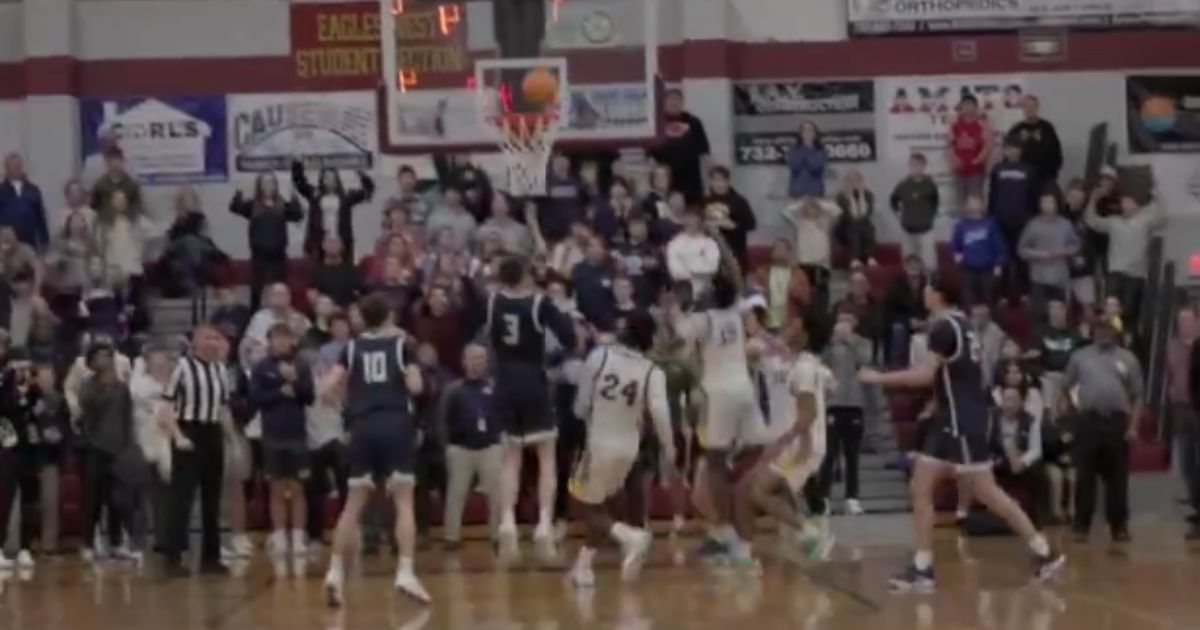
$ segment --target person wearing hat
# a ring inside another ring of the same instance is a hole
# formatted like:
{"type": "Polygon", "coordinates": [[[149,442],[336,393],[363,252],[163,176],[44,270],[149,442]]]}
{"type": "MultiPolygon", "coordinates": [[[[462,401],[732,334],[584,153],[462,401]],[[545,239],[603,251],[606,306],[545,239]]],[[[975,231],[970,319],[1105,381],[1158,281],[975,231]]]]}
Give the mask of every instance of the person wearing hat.
{"type": "Polygon", "coordinates": [[[1134,354],[1120,346],[1113,321],[1102,312],[1097,312],[1093,324],[1093,344],[1078,349],[1070,356],[1063,377],[1064,400],[1072,400],[1077,412],[1073,457],[1077,473],[1077,486],[1074,531],[1076,540],[1081,542],[1087,539],[1095,506],[1097,477],[1105,482],[1105,504],[1112,537],[1115,542],[1127,542],[1130,538],[1128,530],[1129,511],[1128,502],[1129,444],[1136,438],[1137,422],[1142,406],[1144,377],[1141,364],[1134,354]]]}

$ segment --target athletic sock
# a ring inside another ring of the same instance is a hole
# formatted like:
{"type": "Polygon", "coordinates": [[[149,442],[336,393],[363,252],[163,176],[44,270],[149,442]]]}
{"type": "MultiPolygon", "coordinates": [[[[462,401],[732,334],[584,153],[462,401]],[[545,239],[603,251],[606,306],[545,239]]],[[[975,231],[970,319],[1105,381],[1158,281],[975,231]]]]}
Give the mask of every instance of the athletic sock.
{"type": "Polygon", "coordinates": [[[539,511],[539,516],[536,531],[548,533],[552,533],[553,521],[553,508],[541,508],[539,511]]]}
{"type": "Polygon", "coordinates": [[[398,573],[402,573],[409,574],[413,573],[413,560],[411,557],[401,556],[398,562],[398,573]]]}
{"type": "Polygon", "coordinates": [[[913,562],[916,569],[923,571],[929,569],[932,564],[933,556],[931,551],[923,550],[917,550],[914,555],[913,562]]]}
{"type": "Polygon", "coordinates": [[[576,564],[576,569],[591,569],[593,560],[596,550],[587,546],[582,546],[579,551],[576,564]]]}
{"type": "Polygon", "coordinates": [[[1043,535],[1039,533],[1029,540],[1028,543],[1030,550],[1039,557],[1045,557],[1050,555],[1050,548],[1047,541],[1043,535]]]}
{"type": "Polygon", "coordinates": [[[516,527],[515,515],[514,511],[510,509],[507,509],[503,511],[500,524],[500,529],[515,529],[516,527]]]}
{"type": "Polygon", "coordinates": [[[333,552],[330,557],[329,572],[340,578],[343,573],[343,559],[341,555],[333,552]]]}

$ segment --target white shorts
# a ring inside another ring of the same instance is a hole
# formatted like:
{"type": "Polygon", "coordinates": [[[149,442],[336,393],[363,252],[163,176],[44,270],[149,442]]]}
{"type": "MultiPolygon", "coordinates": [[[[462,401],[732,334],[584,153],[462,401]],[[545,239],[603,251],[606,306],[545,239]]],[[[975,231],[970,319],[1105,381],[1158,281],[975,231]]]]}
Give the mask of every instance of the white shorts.
{"type": "Polygon", "coordinates": [[[757,396],[752,388],[737,388],[712,390],[705,388],[705,413],[699,434],[702,446],[707,449],[723,450],[748,446],[760,446],[768,440],[767,430],[757,396]]]}
{"type": "Polygon", "coordinates": [[[587,449],[584,453],[573,473],[568,485],[571,495],[584,504],[597,505],[604,502],[610,497],[620,492],[637,458],[637,452],[631,453],[626,452],[620,453],[609,450],[597,450],[587,449]]]}
{"type": "Polygon", "coordinates": [[[807,480],[818,474],[822,465],[825,453],[819,450],[805,454],[801,452],[799,440],[795,440],[779,453],[769,466],[772,471],[784,479],[794,494],[801,491],[807,480]]]}

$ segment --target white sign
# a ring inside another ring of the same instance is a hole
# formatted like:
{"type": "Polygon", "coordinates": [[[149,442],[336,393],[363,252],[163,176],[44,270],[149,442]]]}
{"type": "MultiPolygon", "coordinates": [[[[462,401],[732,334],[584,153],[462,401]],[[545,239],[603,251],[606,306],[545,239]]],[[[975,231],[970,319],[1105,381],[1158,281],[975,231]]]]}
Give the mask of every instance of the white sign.
{"type": "Polygon", "coordinates": [[[22,153],[24,144],[23,133],[25,126],[23,119],[23,110],[24,102],[19,100],[0,101],[0,157],[15,152],[22,153]]]}
{"type": "Polygon", "coordinates": [[[240,95],[229,97],[229,141],[232,171],[240,173],[287,170],[294,159],[301,158],[310,162],[312,168],[328,168],[358,170],[371,170],[378,154],[378,138],[375,94],[368,92],[333,92],[285,94],[240,95]]]}
{"type": "Polygon", "coordinates": [[[1142,26],[1189,24],[1200,18],[1200,0],[875,0],[847,0],[850,29],[854,35],[868,35],[913,32],[1008,30],[1030,27],[1061,27],[1124,28],[1142,26]]]}
{"type": "Polygon", "coordinates": [[[947,152],[949,130],[955,115],[955,107],[964,95],[971,94],[978,98],[980,110],[991,124],[999,147],[1004,134],[1021,119],[1020,101],[1025,93],[1024,79],[1018,76],[993,75],[989,76],[899,77],[878,79],[876,94],[879,101],[877,110],[883,118],[882,153],[888,157],[890,163],[902,169],[912,153],[921,152],[928,160],[928,172],[942,187],[943,201],[955,199],[949,189],[953,179],[947,152]]]}

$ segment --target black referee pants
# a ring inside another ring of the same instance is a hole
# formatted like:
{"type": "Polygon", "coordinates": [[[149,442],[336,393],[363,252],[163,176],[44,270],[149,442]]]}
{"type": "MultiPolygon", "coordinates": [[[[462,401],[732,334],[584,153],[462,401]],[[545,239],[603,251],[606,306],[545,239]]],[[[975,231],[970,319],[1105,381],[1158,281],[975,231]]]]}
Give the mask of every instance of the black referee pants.
{"type": "Polygon", "coordinates": [[[188,548],[188,531],[192,505],[199,490],[202,529],[201,564],[218,564],[220,560],[220,525],[221,493],[224,469],[224,435],[219,423],[180,422],[181,431],[193,443],[191,451],[172,447],[170,539],[167,561],[178,562],[184,550],[188,548]]]}
{"type": "Polygon", "coordinates": [[[1075,443],[1072,454],[1077,473],[1076,507],[1074,529],[1078,532],[1087,532],[1090,528],[1096,502],[1098,479],[1102,479],[1105,485],[1105,504],[1108,523],[1113,532],[1124,531],[1127,527],[1129,517],[1128,496],[1129,461],[1129,445],[1125,437],[1128,425],[1128,415],[1123,413],[1111,414],[1085,411],[1081,415],[1075,434],[1075,443]]]}

